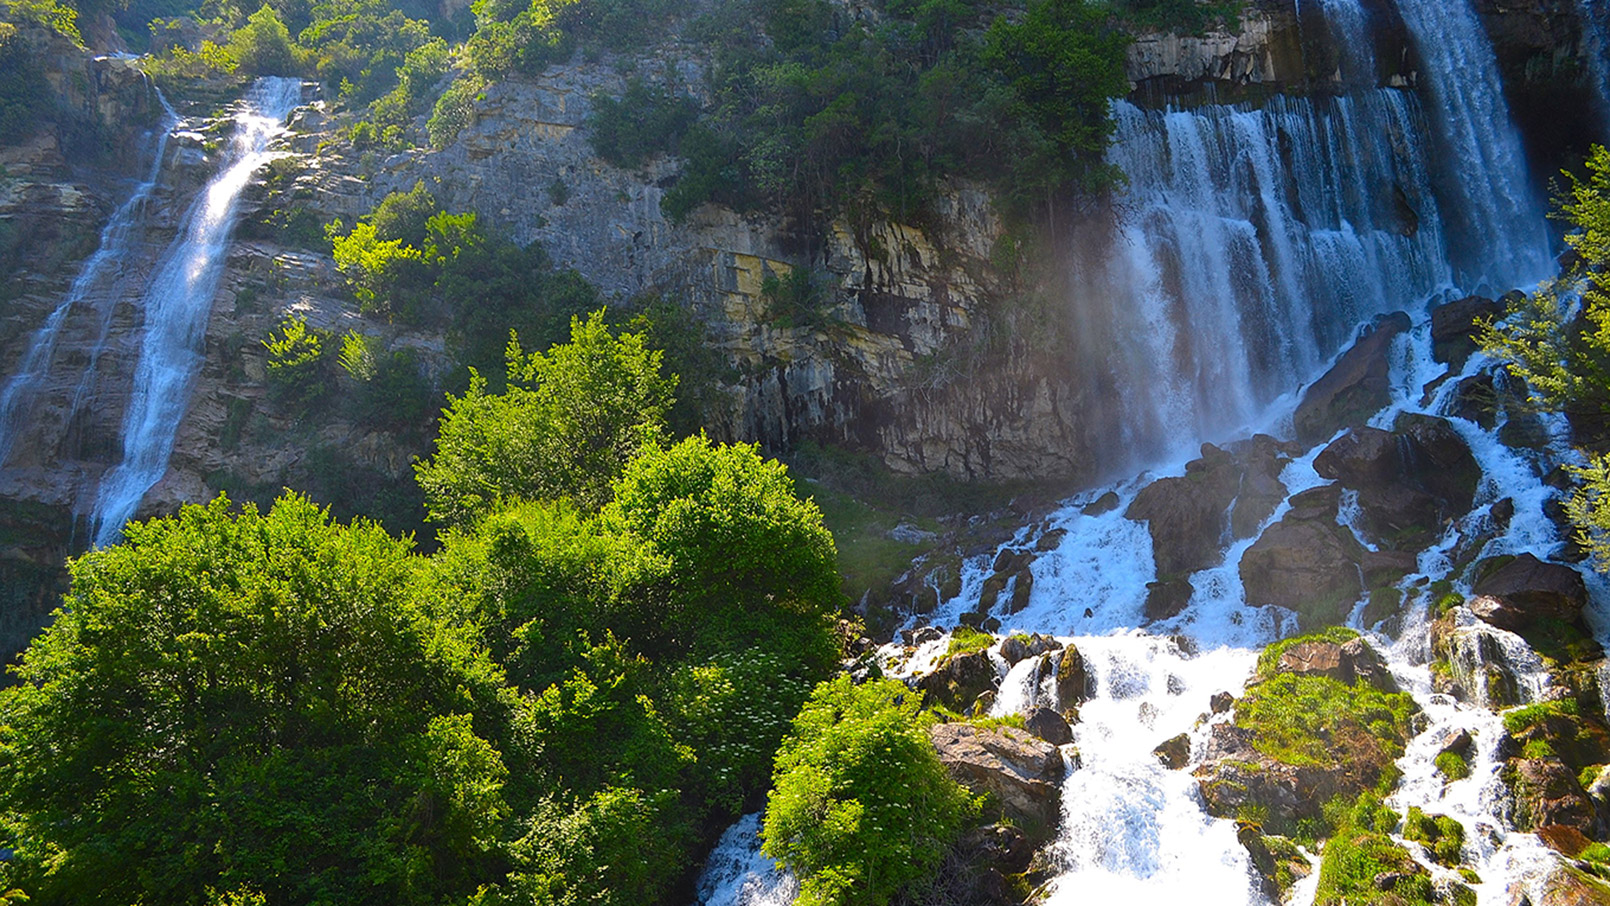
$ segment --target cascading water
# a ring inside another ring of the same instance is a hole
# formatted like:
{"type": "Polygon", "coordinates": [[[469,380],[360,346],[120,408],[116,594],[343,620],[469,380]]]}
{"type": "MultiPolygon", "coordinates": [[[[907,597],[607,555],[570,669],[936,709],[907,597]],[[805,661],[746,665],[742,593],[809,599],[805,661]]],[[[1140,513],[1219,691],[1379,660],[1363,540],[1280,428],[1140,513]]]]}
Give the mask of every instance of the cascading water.
{"type": "Polygon", "coordinates": [[[268,145],[284,132],[286,116],[301,102],[302,82],[287,78],[260,78],[252,87],[234,118],[236,129],[226,166],[207,184],[188,213],[178,236],[164,254],[142,302],[143,334],[130,402],[122,423],[123,460],[102,477],[91,518],[96,546],[114,543],[146,492],[165,474],[201,357],[202,342],[235,223],[239,197],[256,169],[273,156],[268,145]]]}
{"type": "MultiPolygon", "coordinates": [[[[66,295],[32,336],[19,368],[0,390],[0,467],[5,464],[26,421],[40,383],[47,376],[63,328],[76,307],[83,305],[96,289],[121,276],[121,267],[138,232],[137,227],[162,172],[169,138],[180,119],[158,89],[157,96],[164,110],[164,120],[156,130],[151,164],[145,179],[137,185],[129,197],[112,215],[101,231],[98,248],[84,263],[66,295]]],[[[103,323],[108,323],[115,299],[107,296],[98,315],[103,323]]]]}
{"type": "MultiPolygon", "coordinates": [[[[1001,630],[1051,633],[1084,651],[1095,685],[1074,726],[1079,757],[1064,786],[1062,834],[1051,850],[1062,872],[1047,887],[1051,902],[1199,900],[1264,903],[1232,823],[1207,816],[1190,771],[1205,755],[1207,697],[1247,682],[1257,648],[1296,631],[1295,614],[1248,604],[1237,564],[1261,534],[1292,510],[1291,496],[1328,483],[1313,467],[1324,442],[1290,460],[1279,477],[1288,496],[1251,536],[1224,546],[1222,562],[1190,574],[1191,597],[1178,616],[1139,628],[1156,570],[1148,528],[1122,515],[1142,487],[1160,475],[1180,475],[1199,441],[1277,425],[1292,412],[1292,390],[1313,377],[1366,319],[1397,309],[1425,312],[1425,303],[1482,280],[1501,290],[1535,281],[1548,269],[1546,228],[1502,93],[1491,48],[1468,0],[1399,0],[1398,6],[1426,64],[1419,80],[1431,114],[1413,91],[1378,87],[1356,74],[1373,67],[1361,0],[1318,0],[1333,36],[1344,41],[1341,96],[1148,111],[1120,101],[1111,160],[1130,178],[1105,258],[1080,275],[1095,354],[1106,362],[1132,422],[1122,443],[1134,461],[1175,462],[1134,480],[1082,494],[1033,531],[1064,533],[1054,549],[1035,558],[1029,600],[993,609],[1001,630]],[[1182,772],[1164,769],[1151,749],[1181,731],[1191,734],[1192,765],[1182,772]]],[[[1556,495],[1541,476],[1566,453],[1557,442],[1538,453],[1516,452],[1489,429],[1448,414],[1456,386],[1491,364],[1477,354],[1456,376],[1432,359],[1429,323],[1422,317],[1396,344],[1390,404],[1371,423],[1388,429],[1402,412],[1446,416],[1484,472],[1475,510],[1420,552],[1417,572],[1397,585],[1408,601],[1394,639],[1370,635],[1399,683],[1423,708],[1429,723],[1408,744],[1392,806],[1453,817],[1464,825],[1480,903],[1501,903],[1536,886],[1558,859],[1534,835],[1511,830],[1500,793],[1502,722],[1477,688],[1471,705],[1432,690],[1427,587],[1455,575],[1455,550],[1469,537],[1492,528],[1495,503],[1513,501],[1513,516],[1473,556],[1555,551],[1562,541],[1543,504],[1556,495]],[[1443,735],[1462,730],[1472,737],[1469,778],[1446,783],[1434,766],[1443,735]]],[[[711,885],[700,892],[709,906],[764,904],[780,890],[751,830],[723,840],[723,865],[743,865],[747,886],[711,885]]],[[[1541,662],[1517,635],[1478,628],[1514,678],[1516,699],[1537,700],[1549,691],[1541,662]]],[[[995,716],[1050,702],[1033,662],[1001,663],[995,716]]],[[[976,608],[994,557],[984,555],[963,571],[961,591],[922,621],[951,626],[976,608]]],[[[943,636],[916,649],[885,648],[890,676],[929,670],[948,646],[943,636]]],[[[1467,882],[1400,837],[1440,883],[1467,882]]],[[[1312,903],[1318,872],[1293,888],[1287,903],[1312,903]]],[[[1587,621],[1609,639],[1601,588],[1587,621]]],[[[1032,551],[1040,540],[1027,528],[1004,547],[1032,551]]],[[[1362,600],[1350,619],[1361,626],[1362,600]]]]}
{"type": "Polygon", "coordinates": [[[1337,98],[1276,98],[1260,107],[1212,106],[1187,110],[1143,110],[1122,101],[1115,104],[1116,137],[1108,158],[1130,179],[1114,249],[1095,281],[1120,352],[1113,365],[1134,417],[1126,441],[1132,457],[1144,462],[1177,457],[1201,439],[1225,436],[1242,430],[1278,395],[1306,381],[1344,341],[1357,321],[1419,300],[1450,277],[1438,201],[1431,195],[1427,128],[1413,94],[1380,88],[1337,98]]]}
{"type": "Polygon", "coordinates": [[[1454,190],[1459,228],[1450,230],[1462,269],[1461,283],[1472,288],[1483,279],[1501,290],[1532,283],[1548,274],[1550,262],[1542,201],[1532,189],[1521,139],[1512,121],[1493,49],[1470,0],[1398,0],[1398,8],[1424,62],[1423,81],[1437,126],[1440,150],[1447,162],[1441,181],[1454,190]]]}

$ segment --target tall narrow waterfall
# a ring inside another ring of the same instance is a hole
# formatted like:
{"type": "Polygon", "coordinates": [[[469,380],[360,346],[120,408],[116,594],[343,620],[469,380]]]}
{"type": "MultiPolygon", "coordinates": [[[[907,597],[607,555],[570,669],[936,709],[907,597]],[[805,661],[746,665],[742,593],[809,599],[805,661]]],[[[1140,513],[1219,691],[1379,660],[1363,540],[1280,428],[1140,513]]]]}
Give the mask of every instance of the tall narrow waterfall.
{"type": "Polygon", "coordinates": [[[236,220],[238,199],[256,169],[272,157],[268,144],[284,131],[285,119],[301,100],[301,81],[285,78],[263,78],[252,87],[235,119],[236,129],[226,166],[206,185],[188,213],[178,236],[166,251],[142,302],[143,334],[130,402],[122,423],[123,460],[102,478],[91,519],[96,546],[115,542],[144,495],[165,473],[196,374],[201,364],[204,335],[236,220]]]}
{"type": "MultiPolygon", "coordinates": [[[[123,276],[121,267],[138,232],[137,227],[162,173],[169,137],[179,119],[159,90],[158,97],[164,110],[164,119],[156,130],[151,162],[145,179],[137,185],[127,200],[113,213],[100,234],[98,248],[85,262],[66,295],[32,336],[19,368],[0,389],[0,466],[4,465],[27,418],[40,384],[47,375],[63,328],[75,308],[85,304],[93,291],[123,276]]],[[[97,315],[104,323],[109,323],[115,298],[106,296],[97,315]]]]}
{"type": "Polygon", "coordinates": [[[1494,51],[1470,0],[1398,0],[1399,9],[1424,62],[1422,77],[1437,129],[1440,153],[1448,163],[1440,181],[1458,202],[1451,213],[1460,219],[1456,229],[1451,229],[1453,259],[1464,271],[1462,282],[1471,287],[1483,278],[1501,291],[1546,276],[1550,265],[1542,199],[1532,190],[1521,139],[1511,119],[1494,51]]]}

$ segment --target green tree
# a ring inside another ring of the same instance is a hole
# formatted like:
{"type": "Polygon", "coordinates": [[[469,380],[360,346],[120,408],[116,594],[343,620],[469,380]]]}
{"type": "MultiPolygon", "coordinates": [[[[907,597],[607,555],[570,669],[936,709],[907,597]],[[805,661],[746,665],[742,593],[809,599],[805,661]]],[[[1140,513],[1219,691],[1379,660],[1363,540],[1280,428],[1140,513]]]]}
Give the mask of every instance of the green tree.
{"type": "Polygon", "coordinates": [[[288,29],[272,6],[265,3],[260,9],[249,16],[245,25],[234,31],[227,48],[236,61],[240,72],[250,75],[292,75],[298,70],[288,29]]]}
{"type": "Polygon", "coordinates": [[[701,655],[742,651],[790,633],[800,635],[793,649],[812,667],[837,653],[819,643],[842,603],[834,543],[813,501],[799,499],[784,464],[762,458],[754,445],[714,445],[701,435],[664,449],[646,446],[627,464],[601,520],[617,534],[642,539],[665,564],[664,610],[646,613],[635,631],[651,650],[664,649],[701,655]]]}
{"type": "Polygon", "coordinates": [[[883,906],[905,886],[930,874],[977,807],[948,775],[927,736],[920,698],[896,680],[876,680],[857,687],[844,675],[819,685],[796,719],[776,758],[773,790],[769,795],[763,831],[764,851],[800,876],[801,888],[796,904],[807,906],[883,906]]]}
{"type": "Polygon", "coordinates": [[[512,338],[507,351],[507,386],[503,393],[489,394],[486,381],[476,373],[466,394],[451,398],[442,417],[435,456],[415,465],[432,520],[457,525],[484,515],[502,500],[571,498],[584,508],[598,508],[610,497],[610,484],[642,443],[659,439],[676,381],[660,375],[660,353],[647,348],[638,334],[611,335],[600,310],[585,320],[572,319],[571,340],[548,351],[526,354],[512,338]]]}
{"type": "Polygon", "coordinates": [[[0,693],[0,790],[7,879],[41,903],[204,903],[209,890],[257,890],[273,902],[430,902],[468,893],[498,864],[507,768],[492,738],[511,725],[520,703],[504,693],[498,672],[463,631],[429,619],[407,602],[415,566],[407,546],[368,522],[339,525],[306,499],[292,495],[281,498],[265,516],[249,505],[236,517],[226,497],[127,529],[126,543],[88,554],[71,564],[73,588],[49,629],[32,644],[17,671],[19,684],[0,693]]]}
{"type": "MultiPolygon", "coordinates": [[[[1483,351],[1499,360],[1529,388],[1532,401],[1541,408],[1564,413],[1590,430],[1610,416],[1610,293],[1605,289],[1604,275],[1610,268],[1610,150],[1596,145],[1587,161],[1587,177],[1567,173],[1571,188],[1559,201],[1559,217],[1576,228],[1565,239],[1579,259],[1571,271],[1556,281],[1545,281],[1535,293],[1514,300],[1502,321],[1485,325],[1477,339],[1483,351]],[[1572,303],[1571,294],[1580,287],[1580,303],[1572,303]]],[[[1567,513],[1599,569],[1610,570],[1610,455],[1593,455],[1586,466],[1575,470],[1579,485],[1567,503],[1567,513]]]]}

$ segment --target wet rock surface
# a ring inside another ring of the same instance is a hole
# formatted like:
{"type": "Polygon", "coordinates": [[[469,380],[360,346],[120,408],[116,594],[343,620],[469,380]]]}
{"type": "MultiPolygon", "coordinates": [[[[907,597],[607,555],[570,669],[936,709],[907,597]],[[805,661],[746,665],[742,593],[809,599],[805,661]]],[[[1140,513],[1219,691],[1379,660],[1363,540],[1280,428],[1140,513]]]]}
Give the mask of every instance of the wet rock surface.
{"type": "Polygon", "coordinates": [[[1520,631],[1539,621],[1552,619],[1575,624],[1587,602],[1587,591],[1581,574],[1571,567],[1541,561],[1530,552],[1501,563],[1477,564],[1477,571],[1483,574],[1473,587],[1476,598],[1468,605],[1482,619],[1496,626],[1514,631],[1520,631]]]}
{"type": "Polygon", "coordinates": [[[1060,811],[1060,786],[1064,773],[1062,757],[1057,747],[1026,732],[1009,727],[986,729],[963,723],[935,724],[929,732],[941,761],[955,779],[976,794],[992,793],[1005,816],[1017,823],[1030,837],[1043,842],[1054,832],[1060,811]]]}
{"type": "Polygon", "coordinates": [[[1327,438],[1343,427],[1359,426],[1390,401],[1389,373],[1390,367],[1389,352],[1394,339],[1410,328],[1408,315],[1400,312],[1382,318],[1340,358],[1334,366],[1305,391],[1294,416],[1294,427],[1299,444],[1310,446],[1327,438]]]}
{"type": "Polygon", "coordinates": [[[1238,567],[1248,603],[1255,606],[1281,606],[1297,611],[1304,627],[1340,624],[1364,591],[1358,566],[1365,551],[1351,532],[1335,523],[1340,489],[1333,486],[1313,489],[1293,497],[1291,510],[1282,520],[1269,528],[1245,553],[1238,567]]]}

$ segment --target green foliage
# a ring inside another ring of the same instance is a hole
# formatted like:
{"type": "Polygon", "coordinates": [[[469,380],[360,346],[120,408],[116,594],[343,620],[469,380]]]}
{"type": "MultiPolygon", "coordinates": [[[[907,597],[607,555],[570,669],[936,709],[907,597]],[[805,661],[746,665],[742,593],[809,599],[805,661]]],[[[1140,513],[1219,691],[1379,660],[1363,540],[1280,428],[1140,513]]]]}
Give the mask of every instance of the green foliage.
{"type": "Polygon", "coordinates": [[[1464,836],[1464,827],[1457,820],[1447,816],[1429,816],[1417,807],[1410,807],[1404,823],[1404,838],[1424,845],[1437,863],[1447,866],[1457,866],[1461,861],[1464,836]]]}
{"type": "Polygon", "coordinates": [[[898,890],[934,871],[950,843],[976,811],[976,806],[948,775],[928,739],[920,711],[920,699],[895,680],[876,680],[857,687],[843,675],[816,688],[777,755],[773,790],[769,795],[763,834],[765,852],[791,869],[802,881],[798,905],[885,904],[898,890]]]}
{"type": "Polygon", "coordinates": [[[988,182],[1014,213],[1049,215],[1074,192],[1108,187],[1114,176],[1102,161],[1110,126],[1108,103],[1129,90],[1122,66],[1127,38],[1111,26],[1105,6],[1084,0],[1032,0],[1022,14],[989,20],[996,8],[975,0],[898,0],[877,25],[826,0],[761,0],[755,8],[769,42],[755,41],[753,15],[710,26],[709,42],[726,50],[715,73],[715,101],[679,141],[678,152],[687,161],[680,181],[663,196],[666,214],[679,220],[707,201],[739,209],[782,209],[807,227],[839,214],[860,225],[882,215],[918,224],[932,220],[945,181],[958,178],[988,182]]]}
{"type": "Polygon", "coordinates": [[[259,10],[249,16],[245,24],[231,35],[226,49],[241,73],[248,75],[293,75],[298,69],[293,50],[289,31],[273,7],[265,3],[259,10]]]}
{"type": "MultiPolygon", "coordinates": [[[[1365,684],[1350,686],[1326,677],[1280,673],[1251,687],[1236,706],[1236,723],[1253,731],[1253,746],[1259,751],[1286,764],[1361,768],[1363,763],[1357,756],[1368,754],[1375,765],[1386,765],[1401,756],[1410,733],[1410,720],[1418,708],[1406,693],[1385,693],[1365,684]]],[[[1368,786],[1375,778],[1361,778],[1368,786]]]]}
{"type": "Polygon", "coordinates": [[[267,372],[269,387],[277,398],[295,407],[305,408],[316,402],[328,392],[329,386],[324,370],[326,333],[309,327],[304,319],[292,317],[281,322],[277,333],[271,333],[262,345],[268,350],[267,372]]]}
{"type": "Polygon", "coordinates": [[[699,107],[691,98],[673,93],[660,86],[651,87],[641,79],[634,78],[628,82],[625,92],[619,100],[603,95],[594,95],[592,112],[588,120],[589,139],[595,151],[606,160],[620,167],[637,168],[656,155],[677,153],[682,139],[697,119],[699,107]]]}
{"type": "Polygon", "coordinates": [[[524,353],[514,338],[508,347],[507,388],[500,394],[489,393],[486,381],[477,374],[465,394],[451,398],[443,415],[435,456],[416,465],[417,477],[426,494],[432,520],[459,525],[487,513],[501,500],[570,498],[592,509],[609,499],[609,486],[638,447],[660,436],[676,383],[660,374],[660,353],[648,349],[637,334],[611,335],[599,311],[586,320],[573,319],[571,341],[547,352],[524,353]]]}
{"type": "Polygon", "coordinates": [[[326,227],[336,262],[363,311],[414,325],[433,325],[447,329],[457,358],[468,367],[486,369],[502,365],[510,331],[517,331],[533,348],[541,350],[565,338],[572,317],[598,308],[598,292],[574,271],[554,271],[545,252],[535,243],[524,249],[484,228],[475,213],[451,214],[441,210],[422,181],[407,193],[395,192],[383,199],[366,221],[356,224],[349,233],[339,220],[326,227]]]}
{"type": "Polygon", "coordinates": [[[678,377],[676,400],[666,415],[667,424],[673,436],[693,435],[711,423],[724,401],[723,384],[736,380],[738,374],[728,363],[725,355],[709,337],[702,321],[685,304],[656,294],[635,299],[623,312],[627,314],[620,326],[626,330],[643,336],[647,345],[662,351],[662,375],[678,377]]]}
{"type": "Polygon", "coordinates": [[[1215,2],[1199,2],[1195,0],[1116,0],[1115,6],[1120,16],[1132,24],[1157,29],[1202,34],[1210,24],[1221,23],[1232,33],[1238,30],[1239,16],[1244,5],[1243,0],[1219,0],[1215,2]]]}
{"type": "Polygon", "coordinates": [[[714,445],[701,435],[664,449],[645,445],[627,464],[601,517],[615,532],[642,540],[666,565],[670,578],[666,608],[642,628],[642,636],[670,649],[699,655],[739,650],[780,632],[779,622],[803,627],[812,642],[795,648],[803,662],[824,668],[834,653],[819,642],[843,603],[836,574],[834,544],[813,502],[796,497],[794,484],[781,462],[763,459],[753,445],[714,445]]]}
{"type": "Polygon", "coordinates": [[[676,818],[677,802],[668,792],[649,793],[633,788],[610,787],[592,794],[577,804],[550,802],[538,810],[529,833],[514,847],[520,864],[509,880],[509,902],[547,906],[633,906],[664,901],[687,856],[689,830],[676,818]]]}
{"type": "Polygon", "coordinates": [[[366,522],[342,527],[302,497],[286,496],[264,516],[250,505],[236,518],[226,498],[127,529],[126,542],[72,562],[73,589],[49,630],[32,644],[19,670],[20,684],[0,694],[4,731],[0,792],[11,882],[28,890],[34,902],[205,902],[207,889],[259,892],[277,902],[362,901],[430,903],[475,889],[469,880],[489,869],[507,810],[501,793],[508,771],[485,728],[506,727],[517,701],[500,694],[495,671],[461,631],[428,619],[408,603],[414,566],[407,547],[366,522]]]}
{"type": "MultiPolygon", "coordinates": [[[[1502,322],[1485,325],[1477,339],[1483,351],[1503,362],[1511,374],[1525,382],[1536,405],[1573,415],[1600,416],[1610,413],[1610,293],[1605,290],[1603,275],[1610,262],[1610,149],[1595,145],[1586,163],[1587,177],[1567,173],[1571,189],[1558,200],[1559,217],[1575,228],[1565,239],[1580,259],[1572,272],[1556,281],[1545,281],[1534,294],[1514,297],[1502,322]],[[1582,285],[1580,305],[1569,304],[1568,289],[1582,285]]],[[[1567,501],[1567,514],[1599,570],[1610,568],[1610,457],[1590,454],[1587,466],[1572,470],[1580,485],[1567,501]]]]}
{"type": "Polygon", "coordinates": [[[19,28],[35,27],[50,30],[76,44],[82,44],[82,39],[77,27],[78,8],[76,4],[63,4],[53,0],[0,0],[0,47],[16,37],[19,28]]]}
{"type": "Polygon", "coordinates": [[[470,75],[461,75],[456,78],[435,103],[426,128],[431,147],[437,150],[444,150],[474,119],[474,103],[487,86],[487,82],[478,76],[470,75]]]}
{"type": "Polygon", "coordinates": [[[531,0],[523,5],[520,0],[476,0],[473,7],[478,29],[466,44],[470,65],[486,80],[496,80],[516,72],[536,76],[551,64],[567,61],[579,47],[593,53],[606,49],[619,51],[637,47],[658,36],[660,26],[678,7],[672,0],[531,0]]]}
{"type": "Polygon", "coordinates": [[[946,657],[982,651],[990,647],[996,642],[994,636],[966,626],[958,626],[952,634],[946,653],[946,657]]]}
{"type": "Polygon", "coordinates": [[[1464,779],[1470,776],[1471,770],[1465,758],[1457,752],[1449,751],[1438,754],[1434,762],[1437,769],[1448,781],[1455,781],[1464,779]]]}

